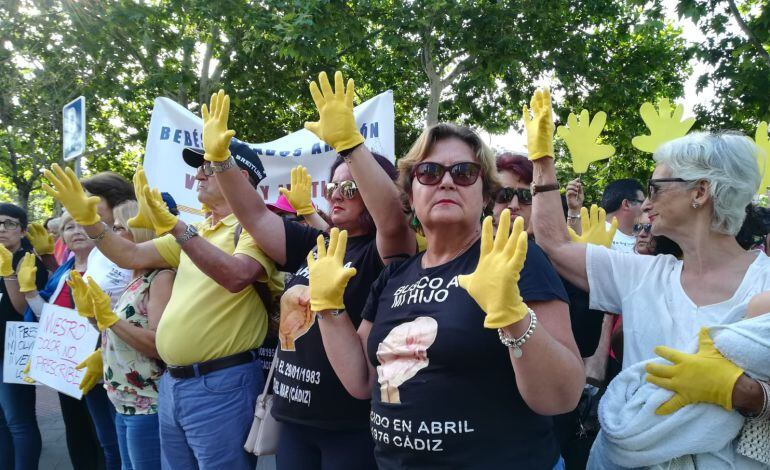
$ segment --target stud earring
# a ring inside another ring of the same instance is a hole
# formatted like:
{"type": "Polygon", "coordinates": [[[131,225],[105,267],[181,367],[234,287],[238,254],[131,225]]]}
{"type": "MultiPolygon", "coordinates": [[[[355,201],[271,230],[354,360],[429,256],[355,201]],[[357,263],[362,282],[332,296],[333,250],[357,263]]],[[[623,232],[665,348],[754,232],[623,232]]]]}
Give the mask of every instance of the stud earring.
{"type": "Polygon", "coordinates": [[[700,207],[700,203],[696,201],[692,201],[691,205],[693,209],[696,209],[700,207]]]}

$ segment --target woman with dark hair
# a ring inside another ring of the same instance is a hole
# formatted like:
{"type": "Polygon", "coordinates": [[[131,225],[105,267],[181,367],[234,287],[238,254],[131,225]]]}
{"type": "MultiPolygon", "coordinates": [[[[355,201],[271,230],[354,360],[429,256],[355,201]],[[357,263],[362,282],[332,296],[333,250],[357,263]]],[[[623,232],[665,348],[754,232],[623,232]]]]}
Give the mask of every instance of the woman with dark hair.
{"type": "MultiPolygon", "coordinates": [[[[307,259],[324,233],[316,229],[280,218],[268,209],[260,195],[246,184],[237,171],[229,169],[226,150],[231,131],[226,131],[229,99],[221,92],[212,98],[212,110],[204,112],[204,132],[205,158],[211,161],[223,192],[239,221],[267,255],[274,260],[280,270],[294,273],[281,300],[280,344],[275,369],[273,416],[283,423],[277,453],[277,469],[375,469],[372,437],[368,430],[369,397],[354,398],[342,386],[325,354],[315,312],[311,312],[309,303],[307,259]]],[[[371,285],[385,265],[394,259],[411,256],[416,248],[414,235],[401,213],[400,193],[393,181],[398,173],[392,163],[382,156],[372,154],[364,144],[353,117],[353,82],[349,81],[346,93],[340,72],[335,76],[335,94],[324,72],[319,77],[321,90],[312,82],[311,91],[320,115],[320,122],[305,125],[340,154],[332,166],[325,192],[333,225],[348,232],[350,237],[344,263],[359,273],[344,290],[344,309],[356,325],[361,322],[361,313],[371,285]]],[[[304,204],[292,203],[298,214],[310,210],[310,198],[306,196],[304,204]]]]}

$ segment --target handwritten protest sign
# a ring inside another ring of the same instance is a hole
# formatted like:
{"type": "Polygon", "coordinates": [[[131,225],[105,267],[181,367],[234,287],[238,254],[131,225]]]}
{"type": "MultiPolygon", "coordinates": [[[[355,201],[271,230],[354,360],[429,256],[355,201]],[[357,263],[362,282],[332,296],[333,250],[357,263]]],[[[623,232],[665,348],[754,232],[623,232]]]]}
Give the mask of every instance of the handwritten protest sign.
{"type": "Polygon", "coordinates": [[[82,393],[78,387],[86,370],[75,370],[76,366],[95,350],[99,334],[97,330],[84,318],[75,311],[50,304],[46,304],[43,309],[39,324],[38,333],[32,353],[32,360],[29,376],[37,381],[68,395],[78,399],[82,398],[82,393]]]}
{"type": "Polygon", "coordinates": [[[3,367],[3,382],[8,383],[21,384],[30,385],[24,381],[22,372],[26,366],[32,351],[37,333],[38,327],[38,323],[8,321],[6,325],[5,345],[3,367]]]}

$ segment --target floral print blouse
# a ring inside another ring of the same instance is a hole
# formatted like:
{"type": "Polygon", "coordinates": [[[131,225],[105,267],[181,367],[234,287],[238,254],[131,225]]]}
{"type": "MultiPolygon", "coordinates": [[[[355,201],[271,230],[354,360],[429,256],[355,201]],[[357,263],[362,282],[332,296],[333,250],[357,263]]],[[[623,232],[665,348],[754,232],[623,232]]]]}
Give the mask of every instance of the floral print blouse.
{"type": "MultiPolygon", "coordinates": [[[[145,356],[125,342],[110,329],[106,329],[102,334],[102,347],[104,363],[104,382],[107,393],[117,412],[128,415],[152,414],[157,413],[158,383],[165,367],[162,361],[145,356]]],[[[149,299],[149,289],[153,279],[162,270],[155,270],[136,278],[126,288],[115,307],[115,312],[120,318],[139,328],[149,328],[147,306],[149,299]]]]}

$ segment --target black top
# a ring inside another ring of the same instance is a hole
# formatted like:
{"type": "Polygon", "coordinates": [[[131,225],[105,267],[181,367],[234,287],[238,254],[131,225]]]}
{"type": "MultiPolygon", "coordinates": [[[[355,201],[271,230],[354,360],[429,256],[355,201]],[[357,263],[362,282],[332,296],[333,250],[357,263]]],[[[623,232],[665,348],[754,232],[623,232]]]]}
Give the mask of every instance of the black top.
{"type": "MultiPolygon", "coordinates": [[[[358,400],[351,396],[340,382],[326,356],[319,328],[314,314],[310,329],[294,338],[294,351],[279,349],[273,384],[274,398],[272,410],[273,416],[280,421],[288,421],[310,426],[328,429],[366,429],[370,407],[369,400],[358,400]]],[[[372,284],[377,278],[384,267],[377,249],[374,235],[348,238],[345,260],[345,267],[356,267],[357,273],[349,282],[344,294],[344,302],[347,313],[357,328],[361,321],[361,312],[372,284]]],[[[286,263],[277,269],[295,274],[286,286],[287,290],[297,284],[308,285],[309,281],[306,260],[307,254],[316,249],[317,236],[323,232],[294,222],[284,221],[286,237],[286,263]]]]}
{"type": "Polygon", "coordinates": [[[561,278],[569,298],[570,304],[570,317],[573,334],[582,358],[590,357],[596,352],[600,339],[605,312],[598,310],[589,309],[589,297],[588,293],[582,290],[565,279],[561,278]]]}
{"type": "MultiPolygon", "coordinates": [[[[377,369],[377,380],[372,385],[372,412],[369,423],[376,443],[375,455],[380,469],[408,468],[549,469],[555,465],[559,457],[558,444],[552,431],[552,418],[538,415],[528,407],[519,393],[508,350],[499,340],[497,331],[483,327],[485,314],[467,292],[457,284],[457,275],[474,272],[479,258],[480,242],[476,242],[465,254],[443,265],[426,269],[421,267],[422,253],[398,265],[387,267],[374,285],[363,313],[364,319],[373,322],[367,345],[368,358],[377,369]]],[[[526,260],[519,283],[520,292],[526,302],[559,300],[567,302],[567,296],[557,274],[539,247],[530,241],[526,260]]]]}
{"type": "MultiPolygon", "coordinates": [[[[0,335],[0,343],[4,344],[5,340],[6,323],[9,321],[23,321],[24,312],[17,312],[14,308],[6,289],[4,281],[0,281],[0,294],[2,294],[2,299],[0,299],[0,335]]],[[[36,285],[39,291],[45,287],[48,277],[48,273],[45,267],[38,257],[36,260],[36,265],[37,269],[36,280],[36,285]]],[[[15,272],[18,264],[26,253],[32,251],[22,247],[13,254],[12,262],[12,266],[15,272]]],[[[0,361],[4,356],[4,346],[0,350],[0,361]]]]}

